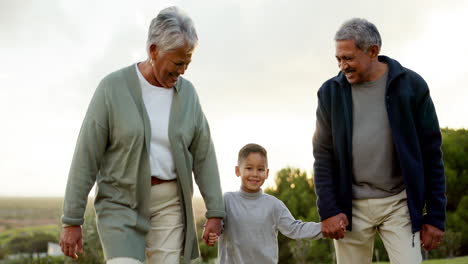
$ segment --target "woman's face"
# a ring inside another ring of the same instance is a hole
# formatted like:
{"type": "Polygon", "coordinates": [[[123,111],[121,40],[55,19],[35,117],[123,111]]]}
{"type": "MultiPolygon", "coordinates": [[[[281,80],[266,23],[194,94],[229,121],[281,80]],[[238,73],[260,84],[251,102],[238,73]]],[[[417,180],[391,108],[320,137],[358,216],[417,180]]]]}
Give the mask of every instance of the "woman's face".
{"type": "Polygon", "coordinates": [[[193,49],[191,49],[186,45],[174,50],[163,52],[165,53],[161,54],[156,46],[152,45],[150,49],[150,53],[152,60],[152,69],[156,82],[156,86],[168,88],[174,87],[180,75],[183,75],[191,61],[193,49]]]}

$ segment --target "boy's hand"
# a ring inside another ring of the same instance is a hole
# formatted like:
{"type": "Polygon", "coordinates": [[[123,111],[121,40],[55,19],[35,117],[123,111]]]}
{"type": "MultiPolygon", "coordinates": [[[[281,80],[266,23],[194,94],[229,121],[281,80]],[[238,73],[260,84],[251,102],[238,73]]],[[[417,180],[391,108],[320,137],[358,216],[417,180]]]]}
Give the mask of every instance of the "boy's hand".
{"type": "Polygon", "coordinates": [[[340,227],[345,234],[346,232],[346,226],[343,220],[340,220],[340,227]]]}
{"type": "Polygon", "coordinates": [[[218,240],[218,235],[215,233],[209,233],[208,238],[208,242],[206,244],[209,246],[214,246],[215,244],[218,240]]]}
{"type": "Polygon", "coordinates": [[[204,228],[203,237],[202,235],[203,240],[208,246],[213,246],[214,244],[213,242],[212,245],[209,244],[209,236],[210,234],[214,234],[218,237],[221,233],[221,218],[209,218],[205,224],[204,228]]]}

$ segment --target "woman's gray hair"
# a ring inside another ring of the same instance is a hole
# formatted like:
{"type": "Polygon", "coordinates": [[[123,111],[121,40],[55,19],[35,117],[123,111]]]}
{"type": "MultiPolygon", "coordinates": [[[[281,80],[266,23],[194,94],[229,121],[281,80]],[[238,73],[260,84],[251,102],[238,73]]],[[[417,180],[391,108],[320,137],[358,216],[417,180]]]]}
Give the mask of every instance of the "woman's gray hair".
{"type": "Polygon", "coordinates": [[[156,45],[160,54],[179,48],[187,44],[190,50],[193,50],[196,46],[198,42],[197,34],[192,20],[189,16],[176,6],[171,6],[160,11],[158,15],[151,22],[148,33],[147,46],[147,51],[149,55],[151,45],[154,44],[156,45]]]}
{"type": "Polygon", "coordinates": [[[343,23],[339,30],[335,33],[335,41],[346,40],[354,40],[356,47],[360,49],[366,53],[370,47],[374,45],[378,47],[380,52],[382,44],[381,37],[377,28],[375,25],[365,19],[359,18],[353,18],[343,23]]]}

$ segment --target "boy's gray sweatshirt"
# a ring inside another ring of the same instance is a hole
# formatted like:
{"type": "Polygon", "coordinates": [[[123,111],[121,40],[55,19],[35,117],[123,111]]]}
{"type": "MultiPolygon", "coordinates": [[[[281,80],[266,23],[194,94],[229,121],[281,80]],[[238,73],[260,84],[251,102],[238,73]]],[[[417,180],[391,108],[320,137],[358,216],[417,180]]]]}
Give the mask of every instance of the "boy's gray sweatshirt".
{"type": "Polygon", "coordinates": [[[278,230],[284,235],[293,239],[301,239],[305,238],[314,239],[318,239],[322,237],[320,223],[310,222],[303,222],[299,220],[295,220],[284,203],[275,197],[264,193],[261,189],[258,193],[249,193],[241,190],[237,192],[228,192],[224,194],[224,198],[226,213],[224,220],[224,230],[219,240],[218,251],[218,255],[221,264],[233,263],[234,264],[241,264],[254,263],[263,264],[278,263],[278,242],[277,238],[278,230]]]}

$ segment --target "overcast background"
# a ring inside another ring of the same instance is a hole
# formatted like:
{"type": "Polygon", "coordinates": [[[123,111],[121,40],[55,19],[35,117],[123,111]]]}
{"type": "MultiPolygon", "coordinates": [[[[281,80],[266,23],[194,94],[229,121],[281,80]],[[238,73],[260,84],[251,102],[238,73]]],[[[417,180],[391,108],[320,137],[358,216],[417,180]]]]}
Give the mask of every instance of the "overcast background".
{"type": "Polygon", "coordinates": [[[313,162],[311,138],[315,128],[316,91],[324,81],[337,74],[338,68],[334,56],[334,33],[345,20],[354,17],[364,17],[377,25],[383,40],[382,54],[390,56],[422,75],[428,83],[442,127],[468,128],[468,55],[466,27],[468,23],[468,1],[429,1],[425,0],[361,1],[258,0],[194,1],[96,1],[24,0],[14,1],[0,0],[0,121],[0,196],[63,196],[75,142],[88,104],[98,82],[108,73],[146,58],[145,46],[147,31],[150,22],[164,6],[179,5],[194,19],[200,41],[186,76],[195,85],[210,124],[218,158],[223,191],[232,191],[239,188],[239,182],[234,173],[238,150],[246,143],[255,142],[267,147],[271,174],[265,186],[273,185],[274,174],[283,167],[290,166],[301,168],[311,174],[313,162]]]}

